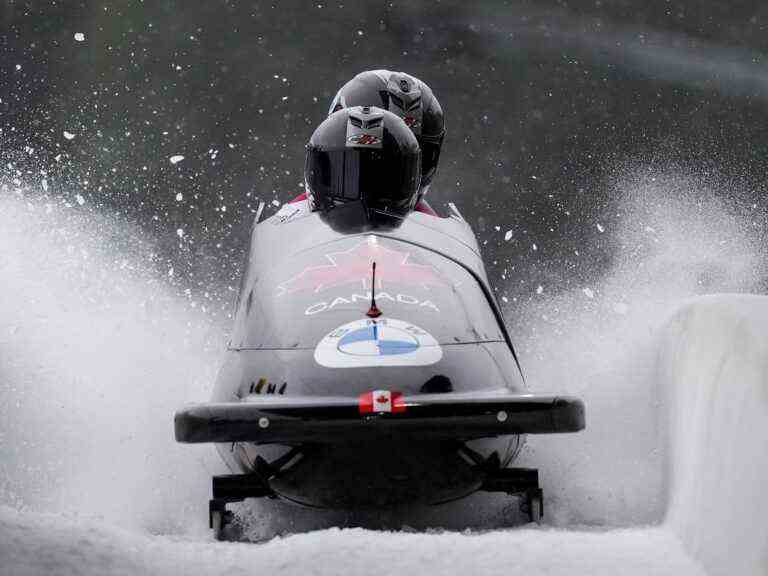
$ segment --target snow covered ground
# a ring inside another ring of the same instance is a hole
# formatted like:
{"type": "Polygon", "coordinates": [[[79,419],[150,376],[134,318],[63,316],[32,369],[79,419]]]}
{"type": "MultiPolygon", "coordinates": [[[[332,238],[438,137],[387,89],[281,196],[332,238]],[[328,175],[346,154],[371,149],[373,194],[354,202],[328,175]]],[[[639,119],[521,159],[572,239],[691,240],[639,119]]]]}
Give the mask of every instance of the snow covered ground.
{"type": "MultiPolygon", "coordinates": [[[[697,248],[719,230],[740,230],[737,221],[716,227],[706,214],[688,221],[685,231],[674,235],[647,213],[640,221],[653,231],[652,252],[619,265],[615,274],[589,289],[547,299],[529,309],[528,333],[519,334],[532,387],[566,390],[586,397],[589,429],[582,435],[532,438],[521,459],[542,468],[550,526],[489,530],[504,513],[497,501],[474,498],[446,512],[409,525],[452,528],[414,532],[332,527],[336,519],[314,520],[314,513],[267,504],[254,507],[263,524],[251,526],[251,533],[302,532],[257,544],[213,543],[205,522],[208,480],[222,469],[211,449],[174,444],[171,415],[178,405],[207,397],[225,327],[177,290],[164,271],[153,270],[152,246],[128,225],[102,215],[80,214],[20,199],[0,199],[0,277],[5,295],[0,307],[0,574],[263,574],[399,574],[419,572],[455,574],[731,574],[765,576],[768,570],[768,500],[763,491],[768,471],[768,296],[725,295],[691,298],[705,270],[712,291],[748,290],[757,263],[749,238],[697,248]]],[[[629,225],[616,240],[637,247],[629,225]]],[[[666,207],[659,211],[677,226],[684,219],[666,207]]]]}
{"type": "Polygon", "coordinates": [[[657,528],[603,532],[524,529],[467,534],[449,533],[438,534],[377,532],[360,529],[332,529],[274,539],[261,545],[201,542],[135,533],[104,524],[90,525],[74,519],[36,515],[29,518],[4,508],[0,513],[0,556],[9,574],[34,575],[45,573],[102,575],[107,574],[301,574],[334,575],[338,574],[401,575],[419,572],[429,574],[489,574],[530,576],[534,574],[614,576],[618,574],[697,576],[706,574],[683,550],[678,540],[668,530],[657,528]]]}

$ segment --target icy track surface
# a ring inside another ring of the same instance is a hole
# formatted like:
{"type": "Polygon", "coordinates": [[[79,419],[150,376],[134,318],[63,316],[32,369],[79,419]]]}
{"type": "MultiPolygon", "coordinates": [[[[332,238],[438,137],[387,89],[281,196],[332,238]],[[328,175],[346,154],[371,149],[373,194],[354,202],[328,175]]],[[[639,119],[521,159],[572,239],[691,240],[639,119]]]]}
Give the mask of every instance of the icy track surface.
{"type": "Polygon", "coordinates": [[[643,530],[620,530],[608,533],[526,529],[465,535],[460,533],[430,534],[380,533],[358,529],[333,529],[275,539],[263,545],[173,541],[166,537],[149,537],[123,531],[104,525],[86,526],[59,518],[40,516],[26,519],[8,509],[0,512],[0,554],[6,567],[14,567],[8,574],[35,575],[43,573],[100,575],[108,574],[231,574],[330,575],[347,574],[400,576],[417,573],[432,574],[530,576],[534,574],[612,576],[618,574],[688,576],[705,574],[683,551],[679,542],[669,531],[658,528],[643,530]]]}
{"type": "MultiPolygon", "coordinates": [[[[171,417],[178,405],[207,398],[226,328],[173,281],[169,270],[155,268],[152,244],[128,224],[105,216],[19,198],[0,198],[0,279],[5,294],[0,309],[0,574],[411,574],[646,574],[767,576],[768,572],[768,450],[768,297],[740,295],[695,297],[703,278],[711,291],[750,290],[763,259],[738,220],[717,205],[701,204],[692,218],[668,205],[637,217],[641,234],[652,234],[649,253],[620,263],[615,273],[592,287],[532,304],[520,340],[534,390],[562,381],[566,390],[586,397],[589,429],[582,435],[532,438],[520,464],[542,467],[549,526],[485,531],[490,526],[504,526],[502,505],[492,502],[484,512],[477,498],[444,519],[422,521],[419,526],[475,527],[471,532],[399,532],[332,528],[310,515],[268,504],[254,511],[266,524],[252,527],[255,534],[317,531],[275,538],[261,545],[213,543],[204,520],[210,475],[223,472],[213,450],[174,444],[171,417]],[[664,228],[664,219],[686,227],[681,233],[664,228]],[[483,521],[470,522],[475,507],[483,521]],[[715,236],[727,230],[728,244],[715,236]]],[[[629,224],[613,240],[635,247],[640,245],[629,224]]]]}

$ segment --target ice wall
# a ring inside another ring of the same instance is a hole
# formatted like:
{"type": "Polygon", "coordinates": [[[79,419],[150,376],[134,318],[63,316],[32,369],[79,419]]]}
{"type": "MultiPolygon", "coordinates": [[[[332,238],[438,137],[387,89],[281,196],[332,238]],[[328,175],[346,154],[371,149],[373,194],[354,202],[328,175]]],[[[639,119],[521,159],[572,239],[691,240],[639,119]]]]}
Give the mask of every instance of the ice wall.
{"type": "Polygon", "coordinates": [[[666,518],[666,525],[678,534],[691,554],[713,575],[733,574],[763,576],[768,574],[768,390],[768,296],[719,295],[700,298],[681,308],[666,327],[660,342],[659,374],[663,390],[667,396],[669,501],[666,518]]]}

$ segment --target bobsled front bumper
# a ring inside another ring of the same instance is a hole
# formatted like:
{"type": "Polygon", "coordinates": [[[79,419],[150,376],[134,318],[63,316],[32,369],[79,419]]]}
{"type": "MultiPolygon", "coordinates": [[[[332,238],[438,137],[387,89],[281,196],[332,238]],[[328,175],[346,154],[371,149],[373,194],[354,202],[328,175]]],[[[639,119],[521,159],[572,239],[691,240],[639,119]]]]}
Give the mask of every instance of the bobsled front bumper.
{"type": "Polygon", "coordinates": [[[175,435],[177,441],[187,443],[213,443],[250,442],[258,444],[298,444],[308,442],[319,444],[345,443],[352,439],[387,437],[405,438],[411,436],[424,440],[468,440],[509,435],[577,432],[585,427],[584,403],[574,397],[525,394],[479,394],[447,393],[397,397],[397,410],[382,412],[364,412],[359,398],[351,397],[290,397],[272,398],[256,397],[233,403],[215,403],[192,405],[177,412],[175,416],[175,435]]]}

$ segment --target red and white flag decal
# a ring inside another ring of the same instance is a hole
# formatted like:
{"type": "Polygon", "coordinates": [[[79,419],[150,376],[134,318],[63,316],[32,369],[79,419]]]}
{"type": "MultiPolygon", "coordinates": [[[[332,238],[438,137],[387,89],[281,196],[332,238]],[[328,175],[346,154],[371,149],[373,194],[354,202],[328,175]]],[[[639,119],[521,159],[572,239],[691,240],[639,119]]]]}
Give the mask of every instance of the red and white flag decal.
{"type": "Polygon", "coordinates": [[[375,413],[395,413],[404,412],[406,407],[402,393],[385,390],[376,390],[360,395],[359,400],[359,411],[362,414],[375,413]]]}

